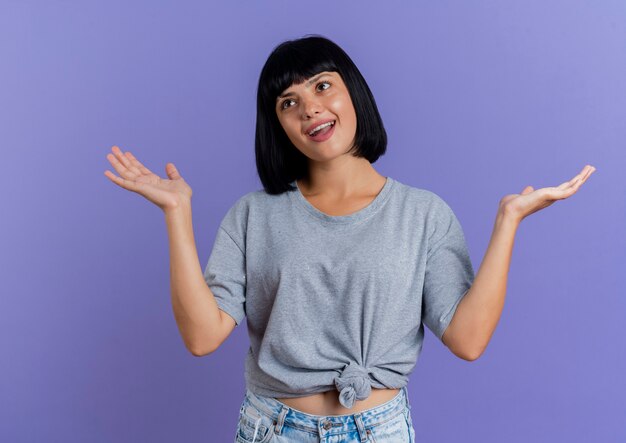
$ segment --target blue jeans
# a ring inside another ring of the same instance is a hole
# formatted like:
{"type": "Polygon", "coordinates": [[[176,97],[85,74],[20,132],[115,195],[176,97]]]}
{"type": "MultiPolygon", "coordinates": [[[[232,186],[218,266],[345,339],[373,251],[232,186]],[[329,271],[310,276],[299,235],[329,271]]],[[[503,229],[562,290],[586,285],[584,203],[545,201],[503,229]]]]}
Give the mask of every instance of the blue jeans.
{"type": "Polygon", "coordinates": [[[415,443],[415,432],[413,428],[407,391],[404,386],[394,398],[378,406],[353,414],[324,416],[308,414],[290,407],[274,398],[257,395],[247,389],[240,411],[236,434],[235,443],[285,443],[289,442],[308,443],[341,443],[345,442],[366,443],[415,443]]]}

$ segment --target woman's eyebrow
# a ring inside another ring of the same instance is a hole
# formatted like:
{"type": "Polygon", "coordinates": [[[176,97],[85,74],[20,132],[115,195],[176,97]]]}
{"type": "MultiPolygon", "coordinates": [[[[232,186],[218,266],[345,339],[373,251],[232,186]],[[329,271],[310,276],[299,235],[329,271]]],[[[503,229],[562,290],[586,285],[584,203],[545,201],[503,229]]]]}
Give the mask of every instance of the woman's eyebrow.
{"type": "MultiPolygon", "coordinates": [[[[323,73],[314,77],[307,81],[305,86],[307,87],[322,77],[331,75],[327,73],[323,73]]],[[[293,92],[288,92],[286,93],[278,96],[277,99],[278,100],[282,98],[286,97],[290,95],[293,95],[293,92]]]]}

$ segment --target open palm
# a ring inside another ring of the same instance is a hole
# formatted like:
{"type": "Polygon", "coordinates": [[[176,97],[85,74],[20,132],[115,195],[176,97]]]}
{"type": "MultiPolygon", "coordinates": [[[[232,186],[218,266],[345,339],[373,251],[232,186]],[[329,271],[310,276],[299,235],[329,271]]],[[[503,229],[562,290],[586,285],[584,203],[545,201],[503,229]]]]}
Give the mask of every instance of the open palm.
{"type": "Polygon", "coordinates": [[[586,165],[581,172],[570,180],[554,187],[546,187],[535,190],[532,186],[528,186],[519,194],[509,194],[502,198],[500,204],[504,207],[506,212],[510,213],[514,218],[520,221],[529,215],[534,213],[551,205],[558,200],[566,199],[576,193],[582,185],[597,168],[590,165],[586,165]]]}
{"type": "Polygon", "coordinates": [[[124,153],[116,146],[112,146],[112,153],[107,154],[107,158],[115,170],[119,173],[120,178],[107,169],[104,174],[113,182],[123,188],[138,193],[164,210],[177,207],[181,199],[191,199],[192,189],[180,175],[173,163],[166,163],[166,173],[169,179],[162,178],[152,172],[141,163],[128,151],[124,153]]]}

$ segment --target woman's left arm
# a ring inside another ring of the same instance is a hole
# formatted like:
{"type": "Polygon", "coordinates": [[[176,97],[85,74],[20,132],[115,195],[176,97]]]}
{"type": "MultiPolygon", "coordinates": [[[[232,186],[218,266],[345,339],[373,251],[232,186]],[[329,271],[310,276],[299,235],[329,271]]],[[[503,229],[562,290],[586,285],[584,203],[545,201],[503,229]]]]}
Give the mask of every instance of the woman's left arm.
{"type": "Polygon", "coordinates": [[[481,356],[488,344],[500,318],[503,309],[508,275],[516,231],[522,220],[529,215],[551,205],[556,201],[567,198],[574,194],[596,169],[587,164],[581,172],[572,179],[556,187],[548,187],[535,190],[532,186],[528,186],[519,194],[510,194],[501,199],[488,248],[471,287],[458,305],[455,313],[442,338],[443,343],[456,355],[466,360],[475,360],[481,356]]]}

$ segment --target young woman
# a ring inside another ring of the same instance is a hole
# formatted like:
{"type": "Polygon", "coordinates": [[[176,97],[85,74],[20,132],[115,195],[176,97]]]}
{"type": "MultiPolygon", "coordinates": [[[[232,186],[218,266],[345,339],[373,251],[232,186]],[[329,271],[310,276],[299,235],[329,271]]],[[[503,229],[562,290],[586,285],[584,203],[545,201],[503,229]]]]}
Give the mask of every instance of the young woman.
{"type": "Polygon", "coordinates": [[[235,440],[243,443],[343,441],[414,442],[415,436],[406,386],[421,350],[425,325],[458,357],[470,361],[479,357],[487,346],[502,311],[515,230],[524,217],[574,194],[595,168],[587,166],[575,178],[559,186],[535,190],[529,186],[519,194],[506,195],[500,202],[493,235],[479,272],[475,277],[461,226],[452,209],[435,193],[405,184],[377,172],[372,165],[386,151],[386,133],[370,89],[354,63],[340,47],[324,37],[314,35],[281,43],[272,51],[261,72],[257,94],[256,163],[263,188],[240,197],[223,217],[204,274],[198,261],[191,221],[191,190],[172,163],[166,165],[167,180],[154,175],[131,154],[115,147],[107,157],[121,178],[106,170],[105,175],[119,186],[138,193],[158,205],[165,212],[170,242],[173,310],[184,342],[193,355],[207,355],[217,349],[246,316],[251,344],[245,366],[246,393],[240,411],[235,440]]]}

